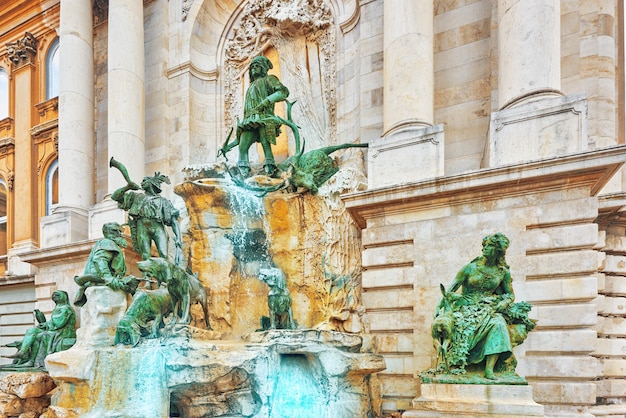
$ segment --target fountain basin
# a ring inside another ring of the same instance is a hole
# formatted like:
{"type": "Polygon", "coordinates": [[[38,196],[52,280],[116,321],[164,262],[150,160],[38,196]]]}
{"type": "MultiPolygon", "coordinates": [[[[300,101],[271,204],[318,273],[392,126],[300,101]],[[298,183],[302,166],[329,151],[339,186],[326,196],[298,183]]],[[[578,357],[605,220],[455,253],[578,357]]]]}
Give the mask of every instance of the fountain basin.
{"type": "Polygon", "coordinates": [[[373,416],[370,375],[386,368],[383,357],[369,352],[368,344],[361,336],[332,331],[310,330],[274,330],[250,334],[244,341],[211,340],[213,333],[186,326],[167,326],[161,338],[141,341],[137,347],[78,347],[48,356],[46,361],[49,372],[60,388],[55,400],[56,405],[76,410],[81,416],[153,418],[157,416],[206,417],[282,417],[331,416],[336,417],[373,416]]]}

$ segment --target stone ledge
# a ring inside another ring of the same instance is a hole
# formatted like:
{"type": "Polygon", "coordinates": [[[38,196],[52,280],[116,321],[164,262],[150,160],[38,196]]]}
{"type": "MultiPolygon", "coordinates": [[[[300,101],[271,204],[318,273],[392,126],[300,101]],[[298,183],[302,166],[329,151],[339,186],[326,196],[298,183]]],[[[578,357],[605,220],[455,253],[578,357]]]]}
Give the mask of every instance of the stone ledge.
{"type": "Polygon", "coordinates": [[[444,384],[422,384],[419,397],[413,400],[412,405],[414,409],[403,414],[403,418],[412,417],[496,417],[500,416],[509,418],[516,417],[544,417],[544,407],[533,400],[532,393],[532,387],[520,385],[466,385],[444,384]]]}
{"type": "Polygon", "coordinates": [[[577,153],[562,157],[531,161],[457,175],[404,184],[397,186],[383,187],[360,192],[341,195],[346,207],[361,228],[366,228],[367,220],[385,213],[400,212],[419,208],[423,210],[448,204],[452,202],[468,204],[523,193],[531,193],[536,194],[544,191],[581,186],[588,187],[592,196],[597,195],[604,186],[622,166],[626,158],[626,146],[621,145],[604,149],[577,153]]]}

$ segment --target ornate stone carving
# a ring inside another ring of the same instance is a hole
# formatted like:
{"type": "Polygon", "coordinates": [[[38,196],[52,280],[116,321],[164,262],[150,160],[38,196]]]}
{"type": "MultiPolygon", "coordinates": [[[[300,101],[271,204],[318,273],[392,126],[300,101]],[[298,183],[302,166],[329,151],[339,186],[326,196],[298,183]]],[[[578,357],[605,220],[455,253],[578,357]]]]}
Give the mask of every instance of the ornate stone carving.
{"type": "Polygon", "coordinates": [[[331,10],[323,0],[262,0],[248,3],[244,8],[238,21],[233,25],[230,37],[225,46],[225,71],[224,75],[225,97],[224,121],[227,126],[232,126],[237,116],[243,113],[242,98],[241,96],[243,77],[250,59],[271,47],[276,49],[281,61],[281,77],[290,88],[291,92],[290,98],[300,101],[294,111],[301,113],[295,117],[305,130],[310,129],[311,133],[305,135],[310,146],[315,147],[335,143],[336,127],[336,93],[335,89],[336,67],[336,38],[331,10]],[[318,56],[319,67],[314,70],[319,78],[318,86],[312,86],[308,72],[313,71],[309,66],[309,58],[314,55],[318,56]],[[312,94],[304,90],[319,87],[317,94],[312,94]],[[321,96],[321,102],[316,104],[310,96],[321,96]]]}
{"type": "Polygon", "coordinates": [[[192,6],[194,0],[183,0],[182,9],[182,20],[185,21],[192,6]]]}
{"type": "Polygon", "coordinates": [[[24,37],[16,42],[8,43],[6,45],[9,58],[17,67],[32,63],[36,55],[38,42],[34,35],[26,31],[24,37]]]}
{"type": "Polygon", "coordinates": [[[7,176],[7,183],[8,189],[9,191],[13,191],[14,185],[15,174],[13,170],[10,170],[7,176]]]}

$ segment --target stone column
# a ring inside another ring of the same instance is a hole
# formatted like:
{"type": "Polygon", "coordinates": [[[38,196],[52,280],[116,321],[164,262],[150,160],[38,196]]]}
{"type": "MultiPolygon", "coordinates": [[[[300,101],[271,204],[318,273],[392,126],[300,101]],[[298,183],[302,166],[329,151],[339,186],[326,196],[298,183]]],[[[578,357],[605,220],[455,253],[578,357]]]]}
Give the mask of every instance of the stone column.
{"type": "Polygon", "coordinates": [[[368,186],[372,188],[383,187],[440,176],[444,174],[443,129],[441,125],[433,127],[434,117],[434,49],[433,45],[434,29],[434,12],[432,0],[398,0],[384,2],[384,77],[383,134],[381,139],[370,142],[368,157],[368,186]]]}
{"type": "Polygon", "coordinates": [[[420,127],[431,126],[433,122],[434,86],[433,25],[433,2],[429,0],[384,1],[384,113],[383,130],[385,136],[402,127],[420,127]]]}
{"type": "MultiPolygon", "coordinates": [[[[113,157],[124,164],[133,180],[139,183],[144,175],[145,130],[144,121],[144,86],[145,82],[143,0],[109,0],[108,29],[108,158],[113,157]]],[[[109,193],[126,184],[119,171],[111,168],[108,172],[108,187],[109,193]]]]}
{"type": "Polygon", "coordinates": [[[89,208],[94,204],[94,185],[92,180],[94,163],[94,89],[93,46],[93,25],[91,1],[79,0],[60,0],[60,33],[59,56],[61,70],[59,76],[59,119],[58,123],[59,135],[58,150],[59,172],[59,204],[54,210],[53,215],[42,218],[41,229],[42,233],[41,244],[45,247],[73,242],[86,239],[88,235],[87,222],[89,208]]]}
{"type": "Polygon", "coordinates": [[[500,110],[539,97],[560,95],[560,0],[555,0],[498,0],[498,69],[499,73],[498,86],[498,101],[500,110]]]}
{"type": "Polygon", "coordinates": [[[583,95],[563,96],[560,90],[561,75],[560,66],[560,0],[498,0],[498,111],[491,113],[489,140],[483,165],[492,167],[561,156],[586,150],[588,146],[587,119],[587,101],[583,95]]]}

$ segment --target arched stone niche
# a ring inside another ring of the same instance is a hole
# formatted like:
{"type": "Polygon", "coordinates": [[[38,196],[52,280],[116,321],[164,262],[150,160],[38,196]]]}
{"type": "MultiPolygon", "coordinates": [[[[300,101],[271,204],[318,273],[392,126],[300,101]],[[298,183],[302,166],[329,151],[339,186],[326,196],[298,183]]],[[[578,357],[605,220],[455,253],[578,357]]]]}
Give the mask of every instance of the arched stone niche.
{"type": "Polygon", "coordinates": [[[271,49],[277,54],[281,81],[291,90],[289,101],[298,100],[293,109],[293,119],[301,128],[301,135],[305,138],[308,150],[337,142],[336,52],[339,33],[352,30],[359,17],[358,1],[354,0],[261,0],[240,2],[225,0],[185,0],[179,15],[185,21],[184,26],[188,32],[178,40],[184,43],[188,39],[188,64],[179,70],[189,73],[189,133],[191,147],[208,148],[203,158],[214,158],[227,133],[241,115],[247,68],[250,59],[271,49]]]}

